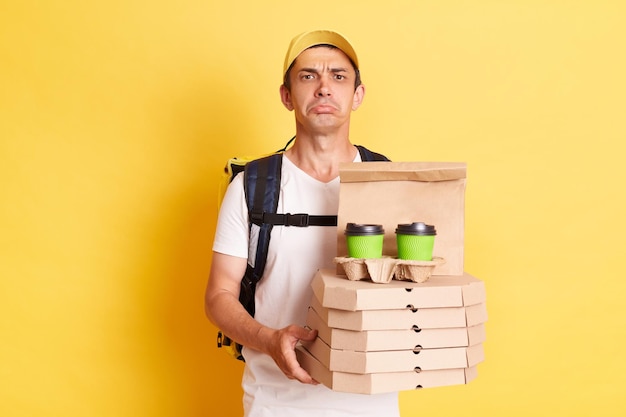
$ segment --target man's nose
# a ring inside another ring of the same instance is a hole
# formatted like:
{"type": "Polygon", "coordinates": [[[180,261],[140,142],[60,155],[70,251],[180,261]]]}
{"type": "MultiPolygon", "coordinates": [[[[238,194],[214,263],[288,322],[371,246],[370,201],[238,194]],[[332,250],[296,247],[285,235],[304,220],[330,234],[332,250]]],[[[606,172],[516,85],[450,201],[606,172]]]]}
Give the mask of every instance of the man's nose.
{"type": "Polygon", "coordinates": [[[316,94],[319,97],[326,97],[331,95],[331,91],[330,89],[327,81],[323,79],[321,79],[316,94]]]}

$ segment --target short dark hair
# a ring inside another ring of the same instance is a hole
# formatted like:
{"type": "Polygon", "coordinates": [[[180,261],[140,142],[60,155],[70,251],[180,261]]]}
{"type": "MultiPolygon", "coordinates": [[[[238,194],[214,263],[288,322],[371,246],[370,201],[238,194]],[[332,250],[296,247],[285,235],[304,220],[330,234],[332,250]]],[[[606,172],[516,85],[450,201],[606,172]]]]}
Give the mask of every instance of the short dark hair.
{"type": "MultiPolygon", "coordinates": [[[[293,66],[295,62],[295,59],[290,65],[285,74],[283,82],[284,87],[289,91],[291,87],[290,78],[290,73],[293,66]]],[[[356,75],[354,88],[356,89],[362,83],[359,69],[357,67],[353,61],[348,57],[356,75]]],[[[326,47],[332,49],[340,49],[335,46],[328,44],[318,44],[306,49],[321,47],[326,47]]]]}

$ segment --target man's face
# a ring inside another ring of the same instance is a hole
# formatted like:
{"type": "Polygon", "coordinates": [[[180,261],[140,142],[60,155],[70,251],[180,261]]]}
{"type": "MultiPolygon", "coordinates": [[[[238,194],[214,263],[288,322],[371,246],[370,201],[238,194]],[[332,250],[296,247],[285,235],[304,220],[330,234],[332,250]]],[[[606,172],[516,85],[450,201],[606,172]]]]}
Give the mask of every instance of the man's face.
{"type": "Polygon", "coordinates": [[[291,91],[287,91],[285,87],[281,86],[281,98],[286,108],[295,112],[296,122],[300,127],[312,133],[330,133],[342,127],[348,128],[350,113],[359,107],[363,98],[365,88],[361,85],[354,88],[356,73],[348,57],[339,49],[321,46],[310,48],[301,53],[295,61],[290,73],[291,91]]]}

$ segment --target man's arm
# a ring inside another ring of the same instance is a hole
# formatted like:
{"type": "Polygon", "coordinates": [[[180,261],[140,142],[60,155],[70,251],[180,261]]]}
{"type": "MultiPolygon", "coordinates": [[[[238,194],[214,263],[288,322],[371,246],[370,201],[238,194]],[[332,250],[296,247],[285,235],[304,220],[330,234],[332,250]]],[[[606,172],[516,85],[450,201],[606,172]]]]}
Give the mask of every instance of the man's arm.
{"type": "Polygon", "coordinates": [[[247,263],[246,259],[213,252],[211,271],[205,295],[205,310],[208,318],[218,327],[233,340],[245,346],[270,355],[283,373],[290,379],[296,379],[303,383],[316,384],[309,374],[301,368],[296,358],[295,349],[298,340],[305,340],[310,341],[315,339],[317,332],[308,330],[296,325],[291,325],[281,329],[273,329],[263,325],[251,317],[239,301],[240,282],[245,272],[247,263]]]}

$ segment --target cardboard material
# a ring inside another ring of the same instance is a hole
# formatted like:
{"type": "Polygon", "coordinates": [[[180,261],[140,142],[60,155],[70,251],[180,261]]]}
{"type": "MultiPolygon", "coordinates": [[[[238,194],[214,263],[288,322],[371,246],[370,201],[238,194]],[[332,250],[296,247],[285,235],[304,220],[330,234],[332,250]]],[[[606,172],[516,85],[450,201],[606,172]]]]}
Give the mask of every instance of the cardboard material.
{"type": "Polygon", "coordinates": [[[467,384],[477,376],[477,367],[450,369],[402,372],[391,372],[368,374],[359,374],[330,371],[301,346],[297,346],[296,352],[299,363],[316,380],[334,391],[364,394],[374,394],[388,392],[392,392],[452,385],[467,384]]]}
{"type": "Polygon", "coordinates": [[[401,330],[377,330],[363,331],[347,330],[329,327],[313,308],[309,308],[306,323],[308,327],[318,330],[318,337],[333,349],[366,351],[412,350],[416,345],[420,345],[424,348],[438,348],[471,346],[485,341],[485,328],[484,324],[468,327],[422,329],[417,326],[413,329],[409,328],[401,330]]]}
{"type": "Polygon", "coordinates": [[[333,349],[318,337],[312,342],[302,342],[303,346],[321,363],[331,371],[354,373],[362,374],[388,372],[402,372],[462,368],[473,367],[484,360],[483,344],[465,347],[426,349],[421,346],[417,346],[412,350],[381,351],[373,352],[362,352],[346,350],[333,349]]]}
{"type": "Polygon", "coordinates": [[[336,270],[326,269],[319,269],[311,284],[315,296],[324,307],[350,311],[367,310],[402,309],[410,305],[415,308],[429,308],[469,306],[485,302],[486,294],[483,282],[466,273],[456,276],[433,276],[427,282],[421,283],[398,281],[392,281],[387,284],[377,284],[366,281],[355,281],[347,280],[345,276],[337,275],[336,270]]]}
{"type": "Polygon", "coordinates": [[[482,303],[466,307],[436,308],[422,308],[415,310],[408,308],[393,310],[378,310],[348,311],[323,307],[316,297],[312,297],[310,304],[329,327],[350,330],[401,330],[412,329],[414,325],[422,329],[469,327],[487,322],[487,315],[486,304],[482,303]]]}
{"type": "Polygon", "coordinates": [[[418,162],[371,162],[366,164],[358,163],[348,163],[340,164],[340,201],[338,215],[338,247],[337,256],[347,256],[347,251],[344,233],[345,225],[350,222],[357,223],[382,224],[385,230],[383,254],[393,257],[397,256],[395,230],[398,224],[421,221],[436,227],[437,234],[432,255],[444,258],[446,262],[434,268],[433,275],[462,275],[464,270],[464,212],[466,177],[466,163],[418,162]]]}
{"type": "Polygon", "coordinates": [[[380,283],[388,283],[393,279],[420,283],[425,282],[431,277],[432,271],[436,266],[445,262],[444,258],[434,257],[429,261],[404,260],[385,256],[385,257],[374,259],[369,259],[345,257],[335,257],[334,262],[342,267],[338,274],[346,275],[349,280],[358,280],[367,279],[373,282],[380,283]]]}

